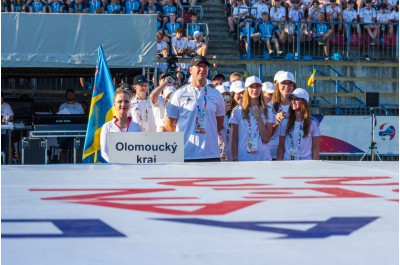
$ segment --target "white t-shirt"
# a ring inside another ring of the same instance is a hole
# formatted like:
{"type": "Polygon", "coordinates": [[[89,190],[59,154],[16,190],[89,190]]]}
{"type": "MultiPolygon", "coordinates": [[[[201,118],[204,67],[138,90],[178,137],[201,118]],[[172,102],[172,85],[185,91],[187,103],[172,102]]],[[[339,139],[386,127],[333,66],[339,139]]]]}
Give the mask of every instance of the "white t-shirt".
{"type": "Polygon", "coordinates": [[[140,125],[132,121],[130,123],[128,128],[120,129],[115,123],[115,116],[114,119],[106,123],[102,126],[102,128],[100,136],[100,142],[101,154],[104,159],[108,162],[109,162],[108,149],[108,141],[107,137],[108,133],[130,132],[141,132],[141,130],[140,125]]]}
{"type": "Polygon", "coordinates": [[[289,11],[289,20],[294,21],[301,21],[301,20],[304,16],[304,11],[303,9],[299,7],[297,10],[293,8],[292,7],[289,11]]]}
{"type": "MultiPolygon", "coordinates": [[[[187,49],[187,45],[186,41],[183,37],[179,39],[176,38],[178,37],[173,37],[171,43],[172,41],[172,47],[175,47],[178,52],[179,52],[180,49],[187,49]]],[[[175,54],[174,50],[172,48],[172,52],[175,56],[176,55],[178,54],[175,54]]]]}
{"type": "MultiPolygon", "coordinates": [[[[311,6],[308,11],[308,20],[311,21],[317,21],[318,19],[319,12],[320,12],[324,13],[324,9],[322,7],[318,6],[317,7],[311,6]],[[315,11],[313,14],[312,11],[313,11],[315,10],[315,11]],[[309,15],[312,14],[312,16],[309,15]]],[[[357,13],[356,14],[357,16],[357,13]]]]}
{"type": "Polygon", "coordinates": [[[230,132],[231,130],[229,122],[229,116],[227,115],[225,115],[223,127],[219,134],[218,144],[220,149],[220,153],[222,149],[224,154],[225,154],[227,162],[228,161],[232,161],[231,144],[231,134],[230,132]]]}
{"type": "Polygon", "coordinates": [[[168,48],[168,44],[164,41],[162,40],[161,42],[157,42],[157,52],[161,52],[163,50],[161,49],[168,48]]]}
{"type": "Polygon", "coordinates": [[[241,5],[240,7],[238,6],[235,7],[232,13],[232,17],[234,15],[239,15],[237,16],[241,19],[244,19],[248,14],[246,13],[245,15],[242,13],[249,12],[248,8],[249,7],[245,4],[241,5]]]}
{"type": "Polygon", "coordinates": [[[166,107],[163,105],[165,104],[165,100],[164,98],[160,96],[155,104],[152,104],[153,108],[153,112],[155,120],[155,123],[157,128],[157,132],[161,132],[161,127],[165,126],[164,125],[164,119],[166,107]]]}
{"type": "Polygon", "coordinates": [[[194,52],[198,52],[196,51],[205,45],[202,41],[201,43],[201,41],[197,42],[194,40],[190,40],[187,45],[188,50],[191,49],[189,50],[194,50],[194,52]],[[201,46],[196,46],[199,44],[201,44],[201,46]]]}
{"type": "Polygon", "coordinates": [[[270,13],[270,19],[276,21],[280,21],[282,17],[286,17],[286,9],[282,6],[278,7],[280,8],[272,7],[271,6],[270,13]]]}
{"type": "MultiPolygon", "coordinates": [[[[271,157],[272,159],[276,159],[277,157],[277,151],[279,143],[279,129],[280,125],[278,125],[273,135],[272,135],[268,144],[270,151],[271,157]]],[[[290,106],[291,105],[280,105],[278,111],[278,112],[281,111],[287,113],[290,106]]],[[[272,104],[268,104],[271,108],[273,119],[275,122],[276,124],[276,117],[277,113],[275,112],[273,108],[273,104],[271,103],[272,104]]]]}
{"type": "Polygon", "coordinates": [[[362,18],[363,18],[363,22],[368,23],[372,23],[374,18],[378,17],[377,16],[376,10],[374,8],[370,8],[369,11],[366,6],[359,11],[359,17],[362,18]]]}
{"type": "Polygon", "coordinates": [[[76,102],[73,104],[69,104],[66,102],[62,104],[61,104],[59,108],[58,114],[84,114],[83,108],[82,107],[80,103],[76,102]]]}
{"type": "Polygon", "coordinates": [[[135,98],[131,100],[131,105],[129,113],[132,118],[132,121],[138,124],[139,124],[142,129],[143,132],[156,132],[157,130],[154,117],[152,106],[149,100],[140,100],[136,98],[135,98]]]}
{"type": "Polygon", "coordinates": [[[253,8],[257,8],[257,10],[253,9],[251,10],[251,14],[257,19],[261,19],[262,17],[262,13],[265,12],[269,14],[269,7],[265,3],[261,3],[261,4],[257,2],[251,7],[253,8]]]}
{"type": "Polygon", "coordinates": [[[334,6],[333,8],[330,4],[325,7],[325,10],[328,15],[329,14],[333,14],[333,19],[337,19],[338,18],[338,14],[341,14],[342,12],[342,11],[339,5],[334,5],[334,6]],[[332,11],[336,10],[336,13],[335,13],[332,11]]]}
{"type": "Polygon", "coordinates": [[[211,87],[207,86],[199,91],[190,84],[182,87],[175,92],[167,105],[166,114],[169,118],[177,119],[176,130],[178,132],[184,132],[184,159],[199,159],[218,158],[220,157],[218,144],[217,122],[216,117],[225,116],[225,109],[223,97],[219,91],[211,87]],[[207,91],[206,99],[205,118],[205,133],[196,133],[196,119],[200,109],[201,114],[204,109],[204,105],[205,91],[207,91]]]}
{"type": "MultiPolygon", "coordinates": [[[[8,103],[4,102],[3,102],[1,106],[1,114],[2,118],[6,115],[10,116],[8,117],[14,116],[14,114],[11,107],[8,103]]],[[[2,135],[3,134],[6,134],[6,130],[1,130],[2,135]]]]}
{"type": "Polygon", "coordinates": [[[398,21],[399,19],[399,15],[398,11],[394,10],[393,10],[390,15],[390,19],[393,20],[398,21]]]}
{"type": "Polygon", "coordinates": [[[357,15],[358,15],[356,10],[352,8],[353,9],[350,9],[346,8],[343,12],[343,20],[346,22],[352,22],[357,20],[357,15]]]}
{"type": "Polygon", "coordinates": [[[283,160],[291,160],[290,155],[290,150],[294,150],[294,154],[295,160],[312,160],[312,137],[320,136],[321,134],[320,130],[319,123],[316,119],[312,117],[311,119],[310,130],[308,136],[303,137],[303,122],[295,122],[294,127],[290,135],[286,135],[286,130],[288,119],[286,118],[283,120],[280,126],[280,131],[279,136],[285,136],[285,148],[284,153],[283,160]]]}
{"type": "MultiPolygon", "coordinates": [[[[238,161],[260,161],[271,160],[270,150],[269,149],[268,144],[262,142],[256,119],[254,117],[250,111],[249,115],[250,119],[250,125],[246,118],[245,120],[242,105],[233,110],[229,123],[238,125],[238,161]],[[248,153],[248,142],[249,138],[256,138],[257,144],[256,143],[257,149],[255,153],[248,153]]],[[[264,123],[274,123],[273,119],[273,115],[270,109],[268,111],[268,120],[262,112],[262,119],[264,123]]]]}
{"type": "Polygon", "coordinates": [[[387,23],[390,19],[390,12],[388,11],[385,12],[387,13],[383,13],[382,10],[379,10],[377,13],[377,22],[383,23],[387,23]]]}

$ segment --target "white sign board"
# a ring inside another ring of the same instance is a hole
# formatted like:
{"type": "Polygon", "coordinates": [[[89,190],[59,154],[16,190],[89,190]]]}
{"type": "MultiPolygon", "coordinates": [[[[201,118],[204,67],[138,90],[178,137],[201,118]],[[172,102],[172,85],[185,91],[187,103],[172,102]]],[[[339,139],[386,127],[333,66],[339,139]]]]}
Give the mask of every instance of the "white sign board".
{"type": "Polygon", "coordinates": [[[110,163],[146,164],[153,164],[167,162],[184,162],[184,154],[183,133],[179,132],[171,133],[150,132],[146,133],[140,132],[131,132],[127,133],[108,133],[109,149],[109,155],[110,163]]]}

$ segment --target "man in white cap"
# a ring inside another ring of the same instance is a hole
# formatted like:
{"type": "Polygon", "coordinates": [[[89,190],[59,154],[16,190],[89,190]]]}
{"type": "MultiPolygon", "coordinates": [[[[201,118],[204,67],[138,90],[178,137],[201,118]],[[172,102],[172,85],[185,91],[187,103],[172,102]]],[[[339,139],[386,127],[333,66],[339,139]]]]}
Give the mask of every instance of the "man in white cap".
{"type": "Polygon", "coordinates": [[[205,57],[199,55],[192,58],[189,69],[192,79],[190,83],[182,87],[175,92],[172,97],[166,108],[165,127],[168,132],[184,132],[184,158],[186,162],[201,162],[220,161],[220,157],[218,145],[218,132],[222,130],[225,114],[224,101],[222,96],[218,90],[207,85],[207,77],[210,64],[205,57]]]}
{"type": "Polygon", "coordinates": [[[206,56],[208,47],[206,44],[201,41],[203,36],[202,32],[198,31],[195,31],[193,34],[194,39],[189,41],[187,45],[188,55],[192,57],[196,56],[197,54],[202,56],[206,56]]]}

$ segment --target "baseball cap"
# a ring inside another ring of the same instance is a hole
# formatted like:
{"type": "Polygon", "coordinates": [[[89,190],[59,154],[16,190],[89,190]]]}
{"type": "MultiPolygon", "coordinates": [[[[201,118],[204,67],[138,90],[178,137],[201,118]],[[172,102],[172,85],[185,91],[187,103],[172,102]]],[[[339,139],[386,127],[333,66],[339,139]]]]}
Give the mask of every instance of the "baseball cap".
{"type": "Polygon", "coordinates": [[[365,3],[372,3],[372,0],[366,0],[365,3]]]}
{"type": "Polygon", "coordinates": [[[247,78],[246,77],[245,86],[246,87],[251,86],[251,85],[256,83],[262,85],[262,81],[260,80],[261,79],[255,76],[251,76],[247,78]]]}
{"type": "Polygon", "coordinates": [[[245,90],[245,86],[244,82],[237,80],[232,83],[230,87],[230,91],[236,93],[240,93],[244,91],[245,90]]]}
{"type": "Polygon", "coordinates": [[[227,86],[229,89],[231,85],[231,82],[229,81],[224,82],[222,85],[227,86]]]}
{"type": "Polygon", "coordinates": [[[274,93],[274,91],[275,87],[273,83],[269,82],[264,82],[262,85],[262,91],[265,92],[270,93],[274,93]]]}
{"type": "Polygon", "coordinates": [[[177,89],[173,86],[169,86],[165,88],[163,92],[163,96],[166,98],[169,94],[175,92],[176,90],[177,89]]]}
{"type": "Polygon", "coordinates": [[[349,0],[348,3],[349,4],[354,4],[356,2],[353,0],[349,0]]]}
{"type": "Polygon", "coordinates": [[[275,78],[278,83],[280,83],[287,80],[292,81],[294,83],[296,83],[294,77],[294,75],[290,72],[283,71],[281,72],[276,76],[275,77],[275,78]]]}
{"type": "Polygon", "coordinates": [[[291,95],[296,96],[294,97],[305,99],[308,103],[309,101],[309,95],[307,91],[305,89],[301,88],[296,88],[291,95]]]}
{"type": "Polygon", "coordinates": [[[207,65],[208,66],[210,65],[206,58],[206,57],[200,55],[196,55],[198,56],[193,57],[190,63],[190,67],[195,66],[196,66],[200,63],[205,62],[207,65]]]}
{"type": "Polygon", "coordinates": [[[141,85],[147,83],[148,83],[148,82],[145,76],[143,75],[139,75],[135,77],[134,80],[134,85],[141,85]]]}
{"type": "Polygon", "coordinates": [[[278,81],[277,80],[277,76],[281,75],[279,74],[285,71],[279,70],[281,71],[276,72],[276,73],[274,77],[274,82],[278,81]]]}
{"type": "Polygon", "coordinates": [[[202,35],[203,33],[199,31],[194,31],[193,36],[195,38],[196,38],[202,35]]]}
{"type": "Polygon", "coordinates": [[[215,88],[222,94],[225,93],[230,93],[230,91],[228,87],[223,85],[220,85],[215,88]]]}

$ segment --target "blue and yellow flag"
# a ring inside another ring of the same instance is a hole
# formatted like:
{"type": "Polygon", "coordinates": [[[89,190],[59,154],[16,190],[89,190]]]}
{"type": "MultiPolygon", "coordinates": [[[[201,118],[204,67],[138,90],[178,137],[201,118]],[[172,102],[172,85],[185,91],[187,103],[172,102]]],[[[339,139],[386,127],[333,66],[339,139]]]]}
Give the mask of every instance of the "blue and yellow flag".
{"type": "Polygon", "coordinates": [[[308,86],[313,87],[314,87],[315,78],[316,70],[317,69],[314,69],[311,75],[308,80],[308,86]]]}
{"type": "Polygon", "coordinates": [[[113,99],[115,91],[111,76],[103,50],[101,45],[98,49],[98,56],[96,68],[94,84],[87,128],[82,161],[85,163],[96,163],[107,162],[101,157],[100,144],[100,135],[102,127],[108,121],[112,120],[115,111],[113,107],[113,99]]]}

